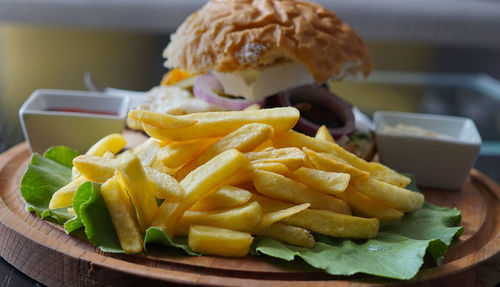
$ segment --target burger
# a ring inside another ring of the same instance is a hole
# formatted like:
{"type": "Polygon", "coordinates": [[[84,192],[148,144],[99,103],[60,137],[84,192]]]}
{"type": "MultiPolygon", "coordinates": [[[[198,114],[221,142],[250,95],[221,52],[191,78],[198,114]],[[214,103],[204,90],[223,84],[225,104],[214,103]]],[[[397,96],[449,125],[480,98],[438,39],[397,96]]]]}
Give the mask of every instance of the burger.
{"type": "MultiPolygon", "coordinates": [[[[284,0],[212,0],[187,18],[171,36],[170,42],[164,51],[165,66],[171,70],[163,79],[163,85],[152,90],[150,94],[153,109],[176,114],[224,109],[241,110],[255,103],[262,107],[271,106],[293,105],[301,110],[302,117],[296,128],[312,136],[320,125],[325,124],[335,138],[347,145],[355,142],[349,138],[363,139],[354,130],[354,117],[350,106],[328,90],[324,83],[352,77],[367,77],[372,68],[368,51],[359,35],[347,24],[343,22],[333,13],[318,4],[304,1],[284,0]]],[[[373,149],[364,147],[364,151],[355,152],[364,157],[373,149]]],[[[363,145],[355,144],[354,149],[363,145]]]]}

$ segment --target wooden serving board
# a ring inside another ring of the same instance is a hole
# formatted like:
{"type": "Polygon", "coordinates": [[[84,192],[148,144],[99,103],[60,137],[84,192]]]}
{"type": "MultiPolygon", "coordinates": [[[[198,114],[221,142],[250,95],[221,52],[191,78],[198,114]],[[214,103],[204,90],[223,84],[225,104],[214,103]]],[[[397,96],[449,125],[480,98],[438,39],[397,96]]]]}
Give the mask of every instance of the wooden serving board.
{"type": "Polygon", "coordinates": [[[42,220],[25,210],[25,202],[19,191],[20,181],[29,161],[30,153],[26,143],[22,143],[0,155],[0,256],[27,275],[44,284],[51,286],[132,285],[140,284],[159,285],[167,283],[196,285],[231,286],[296,286],[300,285],[317,286],[333,285],[338,286],[363,286],[377,283],[408,284],[416,286],[427,286],[438,284],[445,286],[465,286],[482,285],[485,275],[490,282],[500,281],[500,253],[500,186],[476,170],[472,171],[471,175],[464,188],[459,191],[449,191],[422,189],[428,201],[439,205],[459,208],[462,212],[462,222],[466,231],[452,246],[447,253],[444,264],[439,267],[424,267],[412,281],[381,280],[361,275],[350,277],[332,276],[320,271],[303,269],[304,264],[286,263],[265,257],[225,258],[208,256],[190,257],[174,250],[159,250],[149,255],[129,255],[104,253],[85,241],[66,234],[61,226],[42,220]],[[497,265],[486,273],[478,271],[487,259],[497,265]]]}

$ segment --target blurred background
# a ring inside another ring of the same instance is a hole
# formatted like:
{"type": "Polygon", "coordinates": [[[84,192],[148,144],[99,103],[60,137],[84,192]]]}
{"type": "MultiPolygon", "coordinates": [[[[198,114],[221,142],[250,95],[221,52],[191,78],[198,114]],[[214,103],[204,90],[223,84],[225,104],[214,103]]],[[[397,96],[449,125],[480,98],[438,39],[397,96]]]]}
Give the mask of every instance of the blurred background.
{"type": "MultiPolygon", "coordinates": [[[[395,110],[458,115],[473,118],[479,128],[484,141],[483,154],[500,154],[500,87],[497,81],[500,77],[500,2],[484,0],[428,0],[412,1],[390,0],[377,1],[363,0],[319,0],[318,2],[334,12],[357,31],[368,45],[376,69],[366,82],[331,83],[331,89],[369,115],[376,110],[395,110]]],[[[83,73],[90,72],[101,84],[122,89],[147,90],[158,84],[165,70],[162,65],[162,51],[169,40],[169,36],[186,17],[204,4],[205,0],[111,0],[107,1],[89,0],[39,0],[0,0],[0,152],[23,140],[17,113],[20,106],[33,91],[39,88],[84,90],[83,73]]]]}

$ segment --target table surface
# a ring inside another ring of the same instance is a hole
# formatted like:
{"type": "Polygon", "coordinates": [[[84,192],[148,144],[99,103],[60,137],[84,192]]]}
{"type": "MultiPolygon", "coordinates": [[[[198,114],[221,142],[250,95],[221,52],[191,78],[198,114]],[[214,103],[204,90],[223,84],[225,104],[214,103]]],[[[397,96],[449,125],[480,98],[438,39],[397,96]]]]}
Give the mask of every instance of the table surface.
{"type": "MultiPolygon", "coordinates": [[[[4,287],[17,286],[15,287],[32,286],[44,286],[21,272],[0,257],[0,286],[4,287]]],[[[498,254],[490,260],[482,264],[474,271],[477,278],[483,278],[477,282],[477,286],[494,286],[500,283],[500,254],[498,254]],[[482,275],[477,276],[478,273],[482,275]]],[[[476,160],[475,168],[487,175],[497,182],[500,182],[500,156],[481,156],[476,160]]]]}

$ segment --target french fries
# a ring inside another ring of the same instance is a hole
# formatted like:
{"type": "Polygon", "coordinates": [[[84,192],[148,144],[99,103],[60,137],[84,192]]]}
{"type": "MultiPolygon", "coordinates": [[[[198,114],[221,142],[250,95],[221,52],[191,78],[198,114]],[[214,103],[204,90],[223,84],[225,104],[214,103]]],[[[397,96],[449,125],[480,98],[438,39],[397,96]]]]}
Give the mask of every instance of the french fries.
{"type": "Polygon", "coordinates": [[[223,183],[229,177],[236,173],[240,168],[248,164],[248,161],[244,155],[235,149],[224,152],[214,157],[206,163],[189,173],[180,183],[181,186],[184,190],[184,198],[178,203],[171,203],[167,201],[162,204],[153,221],[152,225],[160,228],[172,238],[175,236],[175,226],[182,216],[184,212],[188,209],[201,197],[217,186],[223,183]]]}
{"type": "Polygon", "coordinates": [[[340,213],[350,214],[350,207],[342,200],[337,198],[314,190],[298,182],[275,173],[258,170],[254,172],[254,185],[258,192],[269,197],[298,204],[307,203],[311,203],[311,208],[328,210],[340,213]]]}
{"type": "Polygon", "coordinates": [[[231,209],[211,211],[186,211],[177,225],[175,234],[180,235],[187,235],[190,225],[205,225],[224,228],[241,231],[250,231],[256,228],[262,220],[262,211],[258,202],[253,201],[240,207],[231,209]]]}
{"type": "Polygon", "coordinates": [[[325,125],[322,125],[317,131],[316,135],[315,136],[316,139],[323,140],[328,142],[335,143],[335,141],[328,129],[325,125]]]}
{"type": "Polygon", "coordinates": [[[73,194],[80,184],[88,180],[103,183],[101,190],[123,249],[128,253],[141,252],[144,232],[148,227],[158,227],[170,237],[187,235],[189,248],[197,252],[221,256],[246,256],[255,235],[262,235],[293,245],[310,248],[316,244],[312,232],[334,237],[367,239],[376,237],[380,222],[388,222],[400,219],[405,211],[414,211],[422,206],[424,199],[422,195],[405,189],[410,179],[378,163],[367,162],[344,150],[336,144],[325,126],[321,127],[314,138],[291,130],[300,116],[295,108],[260,109],[252,105],[243,111],[213,112],[175,116],[135,110],[129,112],[129,117],[144,128],[151,138],[131,150],[115,156],[125,145],[120,135],[111,135],[101,140],[87,154],[74,158],[74,180],[55,193],[50,203],[50,208],[70,207],[73,194]]]}
{"type": "Polygon", "coordinates": [[[268,228],[261,231],[259,234],[290,244],[302,247],[309,248],[314,247],[315,242],[314,238],[308,230],[303,228],[287,224],[276,222],[268,228]]]}
{"type": "Polygon", "coordinates": [[[197,113],[174,117],[183,120],[198,121],[194,125],[181,128],[162,128],[143,122],[144,131],[153,137],[165,141],[183,141],[202,138],[206,138],[221,137],[233,131],[246,124],[253,123],[261,123],[270,125],[273,127],[276,134],[282,133],[289,130],[295,125],[299,118],[299,113],[297,109],[289,107],[279,108],[246,111],[235,111],[215,112],[197,113]]]}
{"type": "Polygon", "coordinates": [[[337,213],[325,210],[318,210],[308,209],[284,219],[283,222],[292,225],[301,227],[327,236],[347,238],[374,238],[377,234],[379,226],[379,220],[376,218],[365,218],[342,214],[337,213]]]}
{"type": "Polygon", "coordinates": [[[205,150],[194,160],[185,165],[176,173],[176,177],[181,179],[185,177],[188,173],[217,155],[227,150],[234,149],[238,150],[241,152],[247,152],[253,150],[264,142],[272,137],[274,133],[273,129],[270,125],[255,123],[251,123],[243,126],[223,137],[205,150]]]}
{"type": "Polygon", "coordinates": [[[253,241],[253,237],[248,233],[240,232],[232,230],[207,226],[194,225],[190,227],[188,238],[188,246],[194,251],[205,254],[232,257],[242,257],[246,256],[253,241]]]}
{"type": "Polygon", "coordinates": [[[154,193],[145,173],[144,169],[138,157],[130,152],[126,152],[116,159],[115,166],[120,182],[125,187],[136,210],[138,222],[142,232],[144,232],[150,225],[156,213],[158,206],[154,197],[154,193]]]}
{"type": "Polygon", "coordinates": [[[143,238],[134,212],[127,194],[115,176],[106,181],[101,187],[101,193],[110,215],[122,248],[126,253],[138,253],[142,251],[143,247],[143,238]]]}
{"type": "Polygon", "coordinates": [[[197,201],[190,209],[196,211],[202,211],[215,210],[235,207],[244,204],[249,201],[251,197],[251,193],[248,191],[237,187],[225,185],[197,201]]]}
{"type": "Polygon", "coordinates": [[[309,168],[301,167],[293,172],[291,177],[297,181],[305,184],[317,190],[328,194],[335,195],[341,193],[345,191],[349,183],[350,179],[350,175],[346,173],[342,173],[328,172],[320,170],[309,168]]]}
{"type": "Polygon", "coordinates": [[[277,147],[305,147],[311,150],[318,152],[330,153],[338,156],[353,167],[368,172],[370,175],[379,180],[384,181],[397,186],[404,187],[410,183],[411,179],[394,171],[387,167],[377,163],[369,163],[353,154],[345,150],[334,142],[329,142],[315,139],[306,135],[291,130],[281,135],[274,138],[272,143],[277,147]]]}

